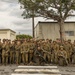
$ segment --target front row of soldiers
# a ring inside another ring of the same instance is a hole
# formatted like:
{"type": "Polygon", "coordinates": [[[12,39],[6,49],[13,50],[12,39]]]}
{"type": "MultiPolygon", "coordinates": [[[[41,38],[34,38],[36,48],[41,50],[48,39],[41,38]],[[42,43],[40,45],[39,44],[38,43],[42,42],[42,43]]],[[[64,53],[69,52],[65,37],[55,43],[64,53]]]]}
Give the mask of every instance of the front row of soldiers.
{"type": "Polygon", "coordinates": [[[20,40],[12,41],[12,44],[10,40],[3,40],[3,44],[1,41],[0,44],[0,64],[19,64],[24,63],[22,64],[27,64],[32,63],[30,62],[37,63],[39,65],[41,65],[43,63],[50,63],[48,64],[52,63],[62,65],[66,65],[71,64],[69,63],[75,64],[75,42],[73,43],[71,43],[71,40],[65,41],[64,41],[62,45],[58,40],[54,41],[47,39],[46,41],[43,39],[34,41],[36,40],[32,39],[28,40],[24,39],[26,40],[20,40]]]}

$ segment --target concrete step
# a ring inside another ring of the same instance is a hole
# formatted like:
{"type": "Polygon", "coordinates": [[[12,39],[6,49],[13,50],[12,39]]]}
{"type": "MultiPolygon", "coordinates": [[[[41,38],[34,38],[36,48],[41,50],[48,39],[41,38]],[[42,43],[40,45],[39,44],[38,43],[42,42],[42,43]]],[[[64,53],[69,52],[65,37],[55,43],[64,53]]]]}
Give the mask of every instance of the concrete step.
{"type": "Polygon", "coordinates": [[[10,75],[61,75],[59,70],[57,66],[19,66],[13,71],[15,72],[10,75]]]}

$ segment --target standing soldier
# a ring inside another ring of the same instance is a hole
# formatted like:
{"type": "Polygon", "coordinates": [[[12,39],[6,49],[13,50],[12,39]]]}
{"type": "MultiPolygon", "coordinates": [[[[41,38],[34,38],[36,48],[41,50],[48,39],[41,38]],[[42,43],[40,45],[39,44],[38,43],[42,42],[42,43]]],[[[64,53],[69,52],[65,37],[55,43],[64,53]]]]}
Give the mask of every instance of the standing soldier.
{"type": "Polygon", "coordinates": [[[75,42],[73,45],[72,56],[71,54],[72,60],[72,64],[75,64],[75,42]]]}
{"type": "Polygon", "coordinates": [[[5,64],[5,41],[3,39],[2,50],[2,64],[5,64]]]}
{"type": "Polygon", "coordinates": [[[69,62],[72,63],[72,57],[70,56],[72,56],[73,44],[72,44],[70,39],[68,40],[69,48],[70,48],[69,51],[70,58],[69,62]]]}
{"type": "Polygon", "coordinates": [[[16,63],[17,65],[20,64],[20,56],[21,44],[19,40],[17,40],[17,43],[15,47],[15,51],[16,55],[15,54],[16,58],[16,63]]]}
{"type": "Polygon", "coordinates": [[[29,49],[29,47],[27,41],[25,40],[22,45],[21,48],[21,59],[24,64],[28,64],[29,60],[28,59],[29,55],[28,57],[29,49]]]}
{"type": "Polygon", "coordinates": [[[2,62],[2,43],[0,38],[0,65],[2,62]]]}
{"type": "Polygon", "coordinates": [[[57,54],[59,50],[59,46],[57,42],[55,40],[52,45],[53,53],[53,55],[52,59],[56,65],[58,63],[58,59],[57,54]]]}
{"type": "Polygon", "coordinates": [[[29,40],[28,42],[26,40],[25,49],[25,63],[28,64],[29,60],[29,42],[28,44],[29,40]]]}
{"type": "Polygon", "coordinates": [[[21,50],[20,51],[21,57],[20,61],[24,62],[22,63],[25,64],[25,48],[26,50],[25,46],[26,42],[24,41],[21,46],[21,50]]]}
{"type": "Polygon", "coordinates": [[[71,62],[70,55],[71,49],[71,45],[67,42],[69,41],[65,41],[64,46],[64,48],[67,53],[67,57],[69,64],[71,62]]]}
{"type": "Polygon", "coordinates": [[[2,63],[4,64],[8,64],[9,51],[9,47],[7,42],[6,40],[3,44],[2,49],[2,63]]]}
{"type": "Polygon", "coordinates": [[[29,43],[29,62],[32,62],[33,60],[33,54],[35,45],[34,44],[33,40],[31,38],[31,41],[29,43]]]}
{"type": "Polygon", "coordinates": [[[13,64],[15,63],[15,42],[13,40],[10,46],[10,63],[13,64]]]}

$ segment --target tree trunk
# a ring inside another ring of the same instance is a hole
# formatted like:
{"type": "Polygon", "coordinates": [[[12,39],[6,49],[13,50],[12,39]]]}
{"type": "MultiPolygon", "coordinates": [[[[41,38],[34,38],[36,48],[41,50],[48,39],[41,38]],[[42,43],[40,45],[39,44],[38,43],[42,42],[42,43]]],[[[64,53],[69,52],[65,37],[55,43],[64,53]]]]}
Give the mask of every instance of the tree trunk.
{"type": "Polygon", "coordinates": [[[34,17],[32,17],[32,33],[33,39],[35,37],[34,34],[34,17]]]}
{"type": "Polygon", "coordinates": [[[65,38],[65,34],[64,25],[64,21],[62,19],[59,23],[60,31],[59,30],[60,34],[60,39],[62,44],[63,42],[63,41],[65,38]]]}

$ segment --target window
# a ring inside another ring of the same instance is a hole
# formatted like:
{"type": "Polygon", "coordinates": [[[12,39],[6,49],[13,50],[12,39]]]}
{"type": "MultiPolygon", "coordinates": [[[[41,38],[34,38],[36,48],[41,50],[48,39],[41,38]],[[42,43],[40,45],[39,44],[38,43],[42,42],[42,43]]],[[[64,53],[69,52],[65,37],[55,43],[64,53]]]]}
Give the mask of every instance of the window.
{"type": "Polygon", "coordinates": [[[65,31],[66,36],[74,36],[74,31],[65,31]]]}

